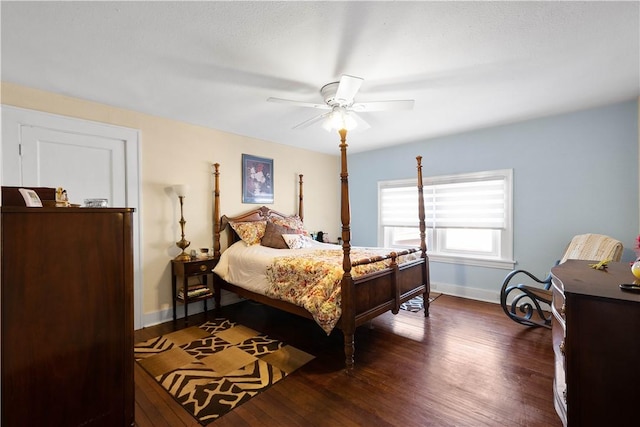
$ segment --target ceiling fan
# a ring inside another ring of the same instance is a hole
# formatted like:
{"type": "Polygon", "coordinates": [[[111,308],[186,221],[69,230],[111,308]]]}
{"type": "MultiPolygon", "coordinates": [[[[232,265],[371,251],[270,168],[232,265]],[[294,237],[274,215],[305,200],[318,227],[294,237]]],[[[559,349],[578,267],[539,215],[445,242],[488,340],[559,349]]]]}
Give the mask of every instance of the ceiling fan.
{"type": "Polygon", "coordinates": [[[371,126],[356,113],[367,112],[397,110],[411,110],[414,105],[415,100],[396,100],[356,103],[354,99],[361,86],[364,79],[346,74],[341,77],[340,81],[326,84],[320,90],[324,103],[312,103],[278,98],[270,97],[266,101],[290,104],[329,111],[309,119],[293,127],[293,129],[305,128],[323,120],[323,127],[328,130],[344,128],[350,130],[358,126],[365,130],[371,126]]]}

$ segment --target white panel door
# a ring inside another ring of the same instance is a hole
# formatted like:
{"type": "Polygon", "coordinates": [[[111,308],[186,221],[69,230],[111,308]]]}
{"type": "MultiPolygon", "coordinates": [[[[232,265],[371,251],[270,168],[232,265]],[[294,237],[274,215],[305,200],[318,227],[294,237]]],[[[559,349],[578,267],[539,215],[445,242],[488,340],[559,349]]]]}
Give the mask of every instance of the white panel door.
{"type": "Polygon", "coordinates": [[[134,208],[133,222],[134,258],[134,328],[142,328],[142,290],[140,200],[139,151],[139,131],[132,129],[31,110],[2,105],[1,150],[0,184],[8,186],[40,186],[65,188],[71,202],[81,204],[88,198],[105,198],[109,200],[109,206],[134,208]]]}
{"type": "Polygon", "coordinates": [[[61,187],[65,189],[71,203],[83,204],[84,200],[90,198],[105,198],[112,207],[126,207],[125,141],[99,136],[79,134],[63,131],[31,126],[21,126],[21,163],[22,185],[29,186],[61,187]]]}

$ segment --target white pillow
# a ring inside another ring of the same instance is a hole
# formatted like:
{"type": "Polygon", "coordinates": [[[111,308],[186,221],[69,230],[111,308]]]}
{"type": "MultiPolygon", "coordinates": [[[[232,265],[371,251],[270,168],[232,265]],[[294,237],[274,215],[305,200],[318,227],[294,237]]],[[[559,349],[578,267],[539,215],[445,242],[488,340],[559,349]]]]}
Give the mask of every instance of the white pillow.
{"type": "Polygon", "coordinates": [[[301,234],[282,234],[282,236],[285,241],[287,245],[291,249],[297,249],[309,247],[312,245],[310,243],[307,239],[307,237],[301,234]]]}

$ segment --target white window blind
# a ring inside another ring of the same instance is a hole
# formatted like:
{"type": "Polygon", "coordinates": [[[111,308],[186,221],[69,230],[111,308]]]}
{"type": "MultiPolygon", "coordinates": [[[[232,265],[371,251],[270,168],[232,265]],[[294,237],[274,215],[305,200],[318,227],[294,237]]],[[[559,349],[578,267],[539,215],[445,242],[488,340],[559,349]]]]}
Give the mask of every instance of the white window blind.
{"type": "MultiPolygon", "coordinates": [[[[436,178],[434,183],[424,184],[425,220],[428,228],[466,228],[503,229],[507,227],[508,210],[510,194],[508,176],[504,171],[495,171],[495,173],[487,172],[480,174],[475,174],[471,177],[463,175],[436,178]]],[[[418,194],[416,185],[388,182],[380,187],[380,221],[382,226],[416,226],[418,222],[418,194]]]]}
{"type": "Polygon", "coordinates": [[[404,184],[403,186],[386,186],[381,188],[380,197],[381,219],[381,223],[386,226],[418,226],[418,196],[417,185],[404,184]]]}
{"type": "Polygon", "coordinates": [[[429,185],[424,188],[425,207],[428,207],[426,214],[426,220],[429,227],[438,228],[466,228],[505,229],[506,193],[505,178],[489,178],[463,182],[429,185]]]}

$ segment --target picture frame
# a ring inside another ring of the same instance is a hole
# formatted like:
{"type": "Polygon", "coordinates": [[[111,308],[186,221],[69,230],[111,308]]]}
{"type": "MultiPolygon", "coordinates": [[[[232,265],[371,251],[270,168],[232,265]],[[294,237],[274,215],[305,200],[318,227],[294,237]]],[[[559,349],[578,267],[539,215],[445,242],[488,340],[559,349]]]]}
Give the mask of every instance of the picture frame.
{"type": "Polygon", "coordinates": [[[42,202],[37,193],[31,189],[21,188],[17,191],[19,191],[23,198],[27,207],[43,207],[42,202]]]}
{"type": "Polygon", "coordinates": [[[242,153],[242,203],[248,203],[271,204],[274,202],[274,174],[273,159],[264,158],[242,153]]]}

